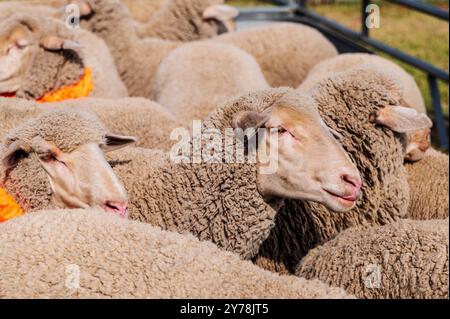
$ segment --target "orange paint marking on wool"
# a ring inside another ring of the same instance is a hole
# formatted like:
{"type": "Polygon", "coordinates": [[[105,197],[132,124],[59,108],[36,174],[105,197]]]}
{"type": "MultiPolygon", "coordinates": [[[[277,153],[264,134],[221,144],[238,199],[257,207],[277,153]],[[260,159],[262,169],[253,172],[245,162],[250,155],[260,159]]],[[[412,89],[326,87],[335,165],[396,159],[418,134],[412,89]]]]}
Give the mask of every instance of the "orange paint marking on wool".
{"type": "Polygon", "coordinates": [[[20,206],[11,195],[8,194],[5,189],[0,188],[0,223],[4,222],[11,219],[21,216],[24,214],[23,210],[20,206]]]}
{"type": "Polygon", "coordinates": [[[90,68],[86,67],[85,72],[83,76],[78,83],[59,89],[53,92],[47,94],[37,100],[37,101],[41,103],[48,102],[57,102],[64,101],[70,99],[75,99],[89,96],[93,89],[93,84],[91,72],[90,68]]]}
{"type": "MultiPolygon", "coordinates": [[[[70,99],[75,99],[89,96],[92,91],[94,86],[92,79],[91,69],[87,67],[83,76],[78,83],[59,89],[53,92],[47,94],[37,100],[37,102],[43,103],[46,102],[57,102],[64,101],[70,99]]],[[[13,98],[17,97],[15,93],[4,93],[0,95],[0,97],[13,98]]]]}

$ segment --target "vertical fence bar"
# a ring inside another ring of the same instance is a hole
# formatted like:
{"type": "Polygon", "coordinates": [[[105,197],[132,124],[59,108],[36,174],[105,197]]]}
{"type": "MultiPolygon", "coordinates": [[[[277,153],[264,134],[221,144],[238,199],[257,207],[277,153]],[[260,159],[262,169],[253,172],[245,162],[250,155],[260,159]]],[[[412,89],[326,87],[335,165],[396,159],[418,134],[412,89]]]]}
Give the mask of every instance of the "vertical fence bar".
{"type": "Polygon", "coordinates": [[[439,136],[440,144],[442,149],[447,150],[449,149],[449,139],[448,134],[445,123],[441,105],[440,94],[436,77],[429,74],[428,77],[428,82],[431,94],[433,107],[435,114],[435,122],[436,126],[439,136]]]}
{"type": "Polygon", "coordinates": [[[366,21],[368,17],[369,13],[365,11],[367,10],[366,9],[371,2],[370,0],[362,0],[361,3],[361,34],[366,37],[370,36],[369,35],[369,30],[367,26],[366,21]]]}
{"type": "Polygon", "coordinates": [[[299,6],[299,7],[304,8],[306,8],[307,4],[307,0],[299,0],[297,1],[299,6]]]}

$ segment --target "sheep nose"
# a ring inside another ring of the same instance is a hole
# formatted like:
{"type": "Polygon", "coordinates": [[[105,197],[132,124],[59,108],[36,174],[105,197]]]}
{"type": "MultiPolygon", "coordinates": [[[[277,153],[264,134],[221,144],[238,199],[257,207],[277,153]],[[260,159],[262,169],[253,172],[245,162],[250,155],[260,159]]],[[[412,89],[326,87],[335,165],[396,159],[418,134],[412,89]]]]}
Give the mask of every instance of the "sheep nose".
{"type": "Polygon", "coordinates": [[[361,191],[362,185],[361,177],[349,174],[343,174],[342,176],[341,174],[341,179],[348,185],[352,187],[353,190],[357,196],[359,196],[361,191]]]}
{"type": "Polygon", "coordinates": [[[112,213],[118,215],[123,218],[126,218],[128,215],[128,202],[126,201],[107,201],[104,205],[104,210],[107,212],[112,213]]]}

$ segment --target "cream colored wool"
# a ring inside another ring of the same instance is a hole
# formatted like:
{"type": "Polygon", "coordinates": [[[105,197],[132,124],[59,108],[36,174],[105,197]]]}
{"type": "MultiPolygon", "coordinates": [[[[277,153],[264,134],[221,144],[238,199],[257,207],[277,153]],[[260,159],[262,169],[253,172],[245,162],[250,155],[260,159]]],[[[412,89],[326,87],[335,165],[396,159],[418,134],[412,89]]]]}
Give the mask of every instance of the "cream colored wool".
{"type": "Polygon", "coordinates": [[[362,195],[354,209],[345,213],[336,213],[319,204],[288,199],[276,217],[275,226],[260,250],[255,262],[266,269],[282,272],[294,272],[295,268],[308,251],[323,242],[330,240],[346,228],[362,225],[385,225],[406,216],[410,198],[406,171],[403,165],[405,152],[404,143],[405,136],[370,122],[370,115],[378,109],[387,105],[396,105],[401,98],[401,88],[389,73],[384,73],[372,68],[363,68],[353,70],[325,79],[312,89],[311,93],[317,103],[322,117],[327,124],[342,135],[341,143],[357,166],[363,180],[362,195]]]}
{"type": "Polygon", "coordinates": [[[190,126],[193,120],[201,120],[207,117],[216,107],[229,98],[241,96],[250,92],[264,89],[269,87],[259,66],[251,55],[231,45],[207,42],[199,42],[185,45],[172,51],[160,66],[156,74],[153,85],[153,99],[171,111],[183,123],[190,126]]]}
{"type": "MultiPolygon", "coordinates": [[[[304,25],[291,23],[281,23],[276,25],[266,26],[221,35],[209,41],[216,41],[235,45],[253,56],[260,66],[265,77],[271,86],[289,86],[295,88],[305,79],[310,69],[316,64],[323,60],[337,55],[336,49],[324,36],[314,29],[304,25]]],[[[153,38],[140,39],[133,30],[133,23],[130,12],[119,0],[87,0],[94,12],[88,20],[82,20],[81,26],[103,38],[109,47],[113,56],[122,79],[126,84],[131,96],[151,97],[151,87],[157,68],[168,54],[183,43],[166,41],[153,38]]]]}
{"type": "Polygon", "coordinates": [[[47,51],[42,48],[38,48],[31,65],[22,81],[21,86],[16,93],[16,97],[35,100],[46,94],[77,83],[83,75],[87,66],[92,70],[93,90],[89,96],[95,97],[114,98],[129,96],[127,90],[118,74],[115,65],[108,48],[103,40],[91,33],[81,29],[70,29],[62,22],[56,19],[30,14],[16,14],[0,22],[0,32],[13,24],[24,23],[33,28],[33,36],[37,39],[41,39],[47,36],[54,36],[78,42],[82,47],[76,50],[47,51]]]}
{"type": "Polygon", "coordinates": [[[19,99],[0,98],[0,138],[4,136],[7,132],[27,119],[38,115],[47,110],[72,109],[89,111],[95,113],[110,131],[120,135],[133,136],[138,138],[137,146],[160,149],[165,150],[169,150],[175,142],[170,140],[170,135],[173,130],[182,126],[175,118],[172,114],[156,103],[142,98],[102,99],[90,98],[73,100],[62,102],[41,104],[36,102],[19,99]]]}
{"type": "Polygon", "coordinates": [[[400,81],[402,92],[402,105],[411,107],[422,113],[426,113],[425,103],[420,91],[413,77],[398,65],[384,58],[374,55],[362,53],[349,53],[345,54],[341,54],[335,57],[322,61],[312,68],[304,82],[298,88],[302,90],[310,90],[317,84],[330,76],[334,76],[339,73],[345,72],[353,69],[357,69],[367,64],[371,65],[378,70],[385,72],[389,72],[400,81]]]}
{"type": "Polygon", "coordinates": [[[21,13],[34,14],[37,16],[46,17],[56,17],[56,9],[44,4],[40,4],[36,2],[14,1],[0,1],[0,21],[4,20],[19,12],[21,13]]]}
{"type": "Polygon", "coordinates": [[[434,149],[429,149],[426,154],[425,158],[420,161],[413,163],[406,163],[406,169],[408,173],[408,180],[411,190],[411,199],[408,211],[407,218],[421,220],[448,218],[449,214],[449,156],[434,149]]]}
{"type": "Polygon", "coordinates": [[[341,287],[360,298],[412,298],[417,299],[428,298],[436,298],[449,299],[449,219],[445,220],[419,221],[403,220],[386,226],[367,228],[354,228],[344,231],[334,239],[310,251],[308,255],[303,258],[295,274],[310,279],[315,278],[337,287],[341,287]]]}
{"type": "Polygon", "coordinates": [[[219,26],[214,23],[204,21],[203,16],[204,12],[209,6],[223,4],[225,0],[166,0],[159,10],[153,13],[146,23],[137,23],[137,33],[140,38],[152,37],[175,41],[181,41],[186,42],[208,38],[218,35],[220,32],[219,26]]]}
{"type": "Polygon", "coordinates": [[[0,241],[2,245],[0,252],[0,267],[2,271],[0,278],[0,298],[352,298],[341,289],[331,288],[316,280],[308,281],[304,279],[273,274],[259,268],[231,253],[222,251],[210,243],[200,242],[192,236],[166,232],[146,224],[124,220],[102,212],[86,210],[63,211],[36,212],[0,225],[0,241]],[[79,269],[79,281],[69,275],[79,269]]]}

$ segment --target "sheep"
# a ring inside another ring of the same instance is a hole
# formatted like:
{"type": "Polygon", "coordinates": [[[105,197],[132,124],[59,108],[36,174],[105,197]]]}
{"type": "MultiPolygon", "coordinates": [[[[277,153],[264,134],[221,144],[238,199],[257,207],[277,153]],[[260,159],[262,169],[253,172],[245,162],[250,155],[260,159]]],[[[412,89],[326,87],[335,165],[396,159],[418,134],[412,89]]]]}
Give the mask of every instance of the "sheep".
{"type": "Polygon", "coordinates": [[[30,14],[17,14],[5,20],[0,23],[0,48],[2,48],[0,56],[0,95],[13,95],[20,98],[36,100],[41,102],[56,101],[87,96],[111,98],[127,97],[128,93],[116,70],[114,62],[104,41],[89,32],[79,29],[70,29],[62,22],[56,19],[35,17],[30,14]]]}
{"type": "Polygon", "coordinates": [[[33,211],[55,208],[86,208],[90,207],[99,208],[122,217],[127,217],[127,195],[122,183],[118,179],[104,157],[104,153],[120,149],[135,142],[135,138],[110,134],[92,113],[77,110],[52,110],[30,119],[12,130],[3,138],[0,171],[0,188],[15,200],[16,204],[26,213],[33,211]]]}
{"type": "Polygon", "coordinates": [[[202,243],[192,236],[166,232],[146,224],[125,220],[94,210],[56,210],[30,214],[0,225],[0,239],[2,246],[0,253],[0,265],[2,272],[0,279],[0,298],[178,298],[353,298],[340,288],[331,288],[316,280],[309,281],[299,278],[272,274],[259,268],[231,253],[222,251],[210,243],[202,243]]]}
{"type": "MultiPolygon", "coordinates": [[[[252,29],[220,35],[208,41],[215,41],[235,45],[253,56],[261,67],[265,77],[269,84],[274,87],[285,86],[296,88],[304,79],[311,68],[319,62],[327,58],[337,55],[337,51],[331,43],[316,30],[304,25],[289,23],[281,23],[276,25],[259,27],[252,29]]],[[[152,38],[139,39],[137,35],[133,30],[133,25],[130,14],[126,7],[118,0],[77,0],[84,13],[81,20],[81,26],[104,39],[111,51],[122,79],[126,84],[131,96],[151,97],[151,85],[158,66],[171,51],[184,43],[173,42],[152,38]]]]}
{"type": "Polygon", "coordinates": [[[102,123],[111,131],[121,135],[132,136],[139,137],[136,146],[159,149],[169,151],[173,142],[170,141],[170,136],[172,131],[183,126],[175,117],[164,108],[158,104],[143,98],[102,99],[96,98],[89,98],[50,103],[40,104],[32,101],[17,99],[0,98],[0,138],[4,136],[7,132],[27,119],[38,115],[47,110],[62,109],[72,109],[88,111],[96,114],[102,123]]]}
{"type": "Polygon", "coordinates": [[[308,255],[303,258],[295,273],[308,279],[317,278],[332,286],[339,286],[360,298],[406,298],[410,299],[437,298],[448,299],[449,279],[449,219],[445,220],[419,221],[403,220],[386,226],[367,228],[351,228],[341,233],[334,239],[310,251],[308,255]]]}
{"type": "MultiPolygon", "coordinates": [[[[300,90],[309,90],[315,85],[324,79],[330,76],[366,65],[371,65],[376,68],[392,73],[392,76],[396,77],[402,87],[402,105],[412,108],[421,113],[426,114],[426,109],[424,101],[419,88],[416,83],[413,77],[398,65],[384,58],[369,54],[359,53],[351,53],[349,54],[343,54],[323,61],[319,63],[309,72],[308,76],[305,80],[299,87],[300,90]]],[[[412,132],[408,134],[409,142],[405,158],[408,161],[417,161],[422,159],[426,151],[430,146],[430,129],[427,128],[416,132],[412,132]]]]}
{"type": "Polygon", "coordinates": [[[235,26],[234,19],[239,14],[238,10],[230,6],[224,5],[224,0],[167,0],[161,8],[153,14],[149,20],[145,23],[137,23],[137,33],[140,38],[152,37],[175,41],[181,41],[185,42],[209,38],[225,32],[235,31],[235,26]]]}
{"type": "Polygon", "coordinates": [[[269,87],[259,66],[251,55],[231,45],[207,42],[199,42],[185,45],[172,51],[159,67],[154,79],[152,91],[152,98],[176,115],[181,122],[186,124],[198,119],[204,119],[218,105],[227,98],[240,96],[252,91],[258,91],[269,87]]]}
{"type": "Polygon", "coordinates": [[[405,134],[408,130],[431,125],[429,118],[406,107],[399,106],[403,92],[394,77],[373,67],[365,67],[345,72],[323,80],[310,91],[326,124],[341,135],[341,143],[356,165],[362,176],[363,183],[362,195],[355,208],[350,211],[339,214],[318,204],[290,199],[284,202],[284,206],[279,212],[273,228],[268,238],[263,244],[257,256],[252,260],[262,267],[273,271],[293,273],[300,260],[312,248],[331,239],[346,228],[361,225],[385,225],[406,216],[410,199],[406,170],[403,165],[405,150],[405,134]]]}
{"type": "Polygon", "coordinates": [[[57,10],[55,8],[45,5],[34,3],[19,1],[0,1],[0,22],[10,17],[18,12],[30,14],[33,14],[37,16],[46,17],[55,17],[55,18],[59,17],[57,10]]]}
{"type": "MultiPolygon", "coordinates": [[[[149,160],[143,164],[139,154],[133,154],[133,148],[124,153],[111,154],[110,161],[116,174],[122,180],[129,195],[130,209],[130,218],[155,225],[167,230],[183,233],[190,232],[202,240],[209,240],[225,250],[233,251],[246,260],[255,255],[272,227],[282,198],[300,198],[321,202],[337,211],[343,211],[351,209],[359,193],[359,173],[332,134],[319,117],[314,102],[309,96],[296,93],[294,89],[282,88],[249,93],[235,100],[226,101],[211,114],[201,127],[193,127],[193,139],[189,138],[188,131],[177,132],[177,143],[165,159],[154,164],[149,160]],[[285,125],[298,130],[298,134],[302,134],[303,144],[300,148],[291,135],[280,130],[278,147],[278,135],[274,133],[260,134],[261,138],[276,139],[272,142],[259,140],[258,144],[261,152],[270,150],[271,160],[252,161],[253,152],[240,153],[242,143],[238,133],[233,134],[233,128],[247,130],[249,125],[265,122],[265,130],[274,129],[285,125]],[[331,188],[349,198],[344,202],[325,192],[321,187],[331,188]],[[228,138],[225,149],[218,144],[209,145],[210,134],[215,136],[213,140],[217,143],[222,142],[220,135],[228,138]],[[208,159],[210,147],[217,149],[208,159]],[[201,146],[201,154],[196,153],[201,146]]],[[[152,156],[145,155],[146,159],[152,156]]]]}
{"type": "Polygon", "coordinates": [[[411,192],[411,198],[407,218],[420,220],[429,219],[439,219],[448,218],[449,212],[449,159],[448,155],[433,149],[429,149],[421,161],[413,163],[405,163],[408,174],[408,180],[411,192]]]}

